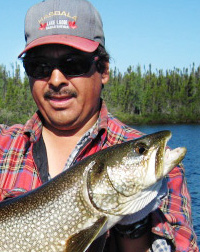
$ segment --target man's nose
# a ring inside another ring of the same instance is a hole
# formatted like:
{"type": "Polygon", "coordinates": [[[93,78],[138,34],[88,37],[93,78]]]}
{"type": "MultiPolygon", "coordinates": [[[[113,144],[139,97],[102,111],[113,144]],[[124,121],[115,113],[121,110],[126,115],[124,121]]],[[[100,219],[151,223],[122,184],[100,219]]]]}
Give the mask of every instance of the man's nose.
{"type": "Polygon", "coordinates": [[[56,87],[59,87],[61,85],[68,85],[69,82],[67,78],[60,70],[56,68],[56,69],[53,70],[50,77],[49,82],[48,80],[49,85],[56,87]]]}

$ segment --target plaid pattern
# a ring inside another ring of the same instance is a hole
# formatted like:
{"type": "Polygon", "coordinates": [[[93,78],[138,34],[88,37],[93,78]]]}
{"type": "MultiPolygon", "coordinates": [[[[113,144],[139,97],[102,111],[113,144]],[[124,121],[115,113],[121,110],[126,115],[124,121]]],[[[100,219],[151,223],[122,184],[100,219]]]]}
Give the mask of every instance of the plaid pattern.
{"type": "MultiPolygon", "coordinates": [[[[37,168],[33,159],[32,149],[34,144],[40,137],[42,130],[42,123],[37,112],[25,125],[16,125],[9,127],[0,124],[0,200],[18,195],[20,193],[34,189],[42,184],[37,168]]],[[[191,251],[195,252],[199,251],[196,241],[196,236],[193,230],[191,218],[191,201],[185,179],[183,167],[175,167],[167,177],[168,182],[169,194],[163,201],[161,206],[151,214],[152,220],[152,232],[170,243],[173,251],[182,252],[191,251]]],[[[95,128],[85,143],[85,147],[78,151],[75,161],[76,162],[100,150],[108,147],[131,139],[140,137],[143,134],[123,124],[107,112],[106,106],[103,102],[100,114],[99,119],[95,128]]],[[[114,252],[113,246],[110,251],[114,252]]]]}
{"type": "Polygon", "coordinates": [[[42,124],[37,114],[35,114],[33,118],[24,126],[20,125],[16,125],[9,127],[4,125],[0,125],[0,200],[10,197],[16,196],[12,189],[20,188],[19,192],[29,191],[41,185],[42,183],[40,179],[39,174],[33,159],[32,152],[33,143],[38,140],[41,133],[42,124]]]}
{"type": "Polygon", "coordinates": [[[152,249],[149,251],[154,252],[171,252],[171,246],[167,244],[166,240],[162,239],[157,237],[154,241],[152,245],[152,249]]]}

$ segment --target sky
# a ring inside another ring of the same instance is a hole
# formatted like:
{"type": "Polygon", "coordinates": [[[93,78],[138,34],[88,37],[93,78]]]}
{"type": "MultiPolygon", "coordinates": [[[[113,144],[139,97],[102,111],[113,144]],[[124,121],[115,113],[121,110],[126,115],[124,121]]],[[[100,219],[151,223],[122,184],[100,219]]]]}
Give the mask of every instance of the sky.
{"type": "MultiPolygon", "coordinates": [[[[116,0],[91,0],[92,4],[97,8],[101,15],[103,20],[105,37],[106,37],[106,48],[111,57],[111,68],[117,68],[120,72],[124,73],[130,65],[135,69],[139,64],[142,69],[148,69],[150,63],[154,72],[160,69],[165,71],[177,68],[181,69],[186,68],[190,69],[194,62],[197,68],[200,64],[200,0],[126,0],[122,1],[116,0]]],[[[11,65],[20,62],[17,58],[19,53],[25,48],[24,33],[24,20],[27,9],[42,0],[1,0],[0,31],[1,31],[0,48],[0,64],[5,65],[8,70],[11,69],[11,65]]]]}

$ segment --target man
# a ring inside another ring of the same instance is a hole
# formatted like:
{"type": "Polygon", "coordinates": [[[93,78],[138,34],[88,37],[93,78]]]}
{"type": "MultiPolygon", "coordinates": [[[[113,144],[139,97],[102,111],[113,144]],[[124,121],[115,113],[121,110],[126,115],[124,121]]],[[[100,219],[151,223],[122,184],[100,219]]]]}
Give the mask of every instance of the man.
{"type": "MultiPolygon", "coordinates": [[[[110,146],[141,136],[141,133],[128,127],[114,118],[108,113],[105,103],[100,97],[102,88],[109,80],[109,56],[105,50],[104,34],[100,15],[90,3],[84,0],[46,0],[32,7],[27,14],[25,24],[26,47],[19,56],[23,61],[26,72],[29,78],[32,95],[38,107],[38,111],[25,125],[1,126],[0,145],[0,176],[1,200],[15,196],[20,193],[34,189],[85,157],[110,146]]],[[[182,167],[175,167],[167,178],[167,185],[169,193],[160,201],[162,196],[166,194],[164,182],[158,199],[151,203],[149,212],[143,211],[137,221],[133,218],[126,219],[111,230],[110,230],[104,251],[124,251],[129,252],[138,251],[198,251],[196,240],[191,221],[190,197],[187,188],[182,167]],[[154,208],[159,204],[158,209],[154,208]]]]}

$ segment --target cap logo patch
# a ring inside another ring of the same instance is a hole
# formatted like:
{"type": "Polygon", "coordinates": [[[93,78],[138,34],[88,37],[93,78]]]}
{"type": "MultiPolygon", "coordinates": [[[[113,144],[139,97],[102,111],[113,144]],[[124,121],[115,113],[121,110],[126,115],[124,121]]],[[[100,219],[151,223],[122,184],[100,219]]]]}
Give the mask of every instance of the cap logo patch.
{"type": "Polygon", "coordinates": [[[76,22],[74,21],[69,21],[68,23],[68,20],[53,20],[49,21],[45,23],[40,23],[39,30],[43,30],[58,29],[76,29],[77,27],[76,22]]]}
{"type": "Polygon", "coordinates": [[[50,12],[42,17],[38,20],[40,27],[39,25],[39,30],[43,30],[58,29],[76,29],[77,27],[76,23],[77,17],[78,16],[71,16],[69,12],[61,11],[53,11],[55,12],[50,12]],[[69,21],[66,19],[61,19],[51,20],[46,22],[44,22],[50,18],[55,17],[53,16],[66,17],[67,17],[73,20],[74,21],[69,21]]]}

